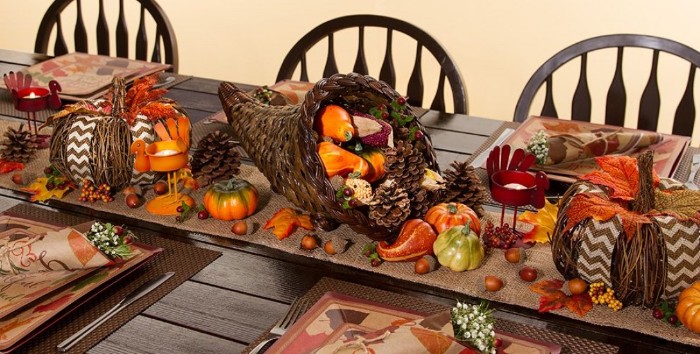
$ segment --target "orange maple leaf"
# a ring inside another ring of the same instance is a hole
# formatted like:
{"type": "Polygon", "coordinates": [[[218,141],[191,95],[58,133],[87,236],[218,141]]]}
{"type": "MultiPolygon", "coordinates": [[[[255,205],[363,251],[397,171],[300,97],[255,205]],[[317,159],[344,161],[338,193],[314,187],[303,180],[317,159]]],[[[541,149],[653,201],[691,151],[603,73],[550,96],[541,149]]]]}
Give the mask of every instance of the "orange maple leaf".
{"type": "Polygon", "coordinates": [[[526,242],[532,242],[545,243],[549,242],[550,235],[552,235],[557,219],[558,211],[558,207],[545,199],[545,206],[536,213],[528,211],[525,212],[518,217],[518,221],[522,221],[530,224],[534,226],[532,230],[524,234],[522,239],[526,242]]]}
{"type": "Polygon", "coordinates": [[[540,299],[538,312],[547,312],[558,309],[564,307],[567,300],[567,295],[559,289],[548,294],[541,296],[540,299]]]}
{"type": "MultiPolygon", "coordinates": [[[[636,196],[639,186],[639,176],[636,158],[625,156],[605,156],[596,158],[597,163],[601,169],[582,176],[579,178],[590,182],[607,187],[611,190],[610,196],[612,199],[633,200],[636,196]]],[[[659,184],[659,178],[655,171],[653,171],[654,187],[659,184]]]]}
{"type": "Polygon", "coordinates": [[[556,279],[550,279],[546,280],[542,280],[534,284],[529,286],[529,289],[534,292],[541,295],[546,295],[561,289],[564,283],[562,280],[556,279]]]}
{"type": "Polygon", "coordinates": [[[605,199],[597,195],[583,193],[575,196],[569,202],[569,206],[566,212],[568,218],[567,223],[563,231],[566,232],[584,220],[590,217],[597,221],[606,221],[619,214],[622,221],[624,231],[628,239],[632,238],[636,233],[637,228],[639,224],[644,224],[651,223],[651,220],[645,215],[628,210],[616,202],[605,199]]]}
{"type": "Polygon", "coordinates": [[[295,231],[297,226],[299,226],[308,230],[313,230],[313,226],[309,215],[299,214],[292,208],[281,208],[264,224],[263,229],[268,229],[273,228],[272,233],[280,240],[281,240],[289,236],[295,231]]]}
{"type": "Polygon", "coordinates": [[[453,342],[448,337],[441,333],[417,327],[411,327],[410,330],[411,332],[416,338],[425,348],[430,354],[441,354],[446,352],[453,342]]]}
{"type": "Polygon", "coordinates": [[[589,311],[593,308],[592,300],[590,296],[586,291],[582,293],[577,295],[572,295],[568,296],[565,302],[565,306],[572,312],[578,314],[581,318],[589,311]]]}

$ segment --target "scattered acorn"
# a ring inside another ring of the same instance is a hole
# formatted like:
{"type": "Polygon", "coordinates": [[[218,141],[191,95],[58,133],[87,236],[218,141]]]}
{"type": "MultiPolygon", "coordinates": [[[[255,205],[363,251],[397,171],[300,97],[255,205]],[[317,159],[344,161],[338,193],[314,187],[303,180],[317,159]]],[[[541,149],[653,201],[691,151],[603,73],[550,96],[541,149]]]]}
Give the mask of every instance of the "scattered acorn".
{"type": "Polygon", "coordinates": [[[437,261],[435,257],[430,255],[425,255],[418,259],[415,263],[414,269],[416,274],[426,274],[433,271],[437,268],[437,261]]]}
{"type": "Polygon", "coordinates": [[[532,282],[533,281],[537,278],[538,274],[537,270],[531,267],[527,266],[525,266],[519,271],[519,275],[521,279],[528,282],[532,282]]]}
{"type": "Polygon", "coordinates": [[[579,278],[574,278],[569,280],[567,285],[569,290],[572,295],[577,295],[582,293],[586,291],[588,287],[588,283],[585,281],[579,278]]]}
{"type": "Polygon", "coordinates": [[[330,255],[334,255],[340,253],[344,253],[347,249],[348,244],[349,246],[349,241],[345,239],[338,237],[333,237],[323,243],[323,249],[326,253],[330,255]]]}
{"type": "Polygon", "coordinates": [[[168,187],[167,183],[162,181],[157,181],[153,186],[153,190],[156,195],[163,195],[167,193],[168,191],[168,187]]]}
{"type": "Polygon", "coordinates": [[[484,277],[484,285],[486,290],[492,292],[496,292],[500,290],[503,286],[503,281],[498,277],[493,275],[489,275],[484,277]]]}
{"type": "Polygon", "coordinates": [[[232,233],[236,234],[237,235],[246,235],[248,231],[248,226],[246,221],[244,220],[238,220],[233,224],[231,229],[232,233]]]}
{"type": "Polygon", "coordinates": [[[318,238],[314,235],[310,234],[306,234],[306,236],[305,234],[301,240],[300,247],[300,248],[309,251],[313,250],[318,247],[319,247],[319,242],[318,238]]]}
{"type": "Polygon", "coordinates": [[[524,252],[522,248],[509,248],[509,249],[505,251],[504,255],[506,260],[511,263],[516,264],[520,263],[524,258],[524,252]]]}
{"type": "Polygon", "coordinates": [[[21,185],[25,185],[23,175],[20,171],[20,173],[16,173],[12,175],[11,180],[16,184],[21,185]]]}
{"type": "Polygon", "coordinates": [[[138,194],[134,193],[127,195],[125,199],[126,205],[130,208],[137,208],[139,207],[141,203],[141,199],[138,194]]]}

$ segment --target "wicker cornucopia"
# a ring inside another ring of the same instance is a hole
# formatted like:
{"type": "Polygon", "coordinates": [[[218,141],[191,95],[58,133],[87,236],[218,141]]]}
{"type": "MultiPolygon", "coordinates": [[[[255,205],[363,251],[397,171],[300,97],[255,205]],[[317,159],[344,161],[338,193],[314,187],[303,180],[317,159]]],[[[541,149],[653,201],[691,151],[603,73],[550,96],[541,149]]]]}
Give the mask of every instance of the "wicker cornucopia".
{"type": "MultiPolygon", "coordinates": [[[[317,152],[319,136],[313,128],[315,116],[320,109],[329,104],[340,105],[358,111],[366,112],[372,107],[389,104],[401,96],[385,83],[366,76],[352,73],[347,75],[339,74],[321,80],[306,95],[305,100],[301,105],[271,106],[260,103],[232,84],[225,82],[220,85],[219,94],[225,112],[241,145],[270,182],[272,190],[283,195],[296,206],[313,214],[315,220],[322,218],[349,225],[354,230],[376,240],[386,239],[398,230],[399,225],[380,225],[368,216],[369,211],[367,206],[359,208],[343,208],[336,199],[336,190],[327,177],[320,157],[317,152]]],[[[403,129],[422,132],[422,139],[409,139],[400,133],[394,135],[395,146],[413,146],[405,153],[406,163],[416,163],[438,172],[436,159],[430,138],[419,121],[415,119],[403,129]]],[[[416,173],[395,173],[391,178],[400,188],[415,184],[416,173]]],[[[436,202],[440,194],[436,193],[429,198],[422,198],[421,203],[436,202]]],[[[407,114],[412,109],[406,105],[407,114]]],[[[420,168],[421,177],[425,171],[420,168]]],[[[420,208],[417,204],[411,208],[420,208]]]]}

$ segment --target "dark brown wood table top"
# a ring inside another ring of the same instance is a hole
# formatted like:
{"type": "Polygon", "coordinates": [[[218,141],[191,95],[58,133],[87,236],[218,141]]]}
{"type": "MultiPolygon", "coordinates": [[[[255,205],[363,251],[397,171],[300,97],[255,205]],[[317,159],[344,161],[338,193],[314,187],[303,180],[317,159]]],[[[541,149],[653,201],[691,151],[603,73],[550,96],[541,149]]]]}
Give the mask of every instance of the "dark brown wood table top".
{"type": "MultiPolygon", "coordinates": [[[[239,352],[273,325],[285,312],[293,299],[301,296],[322,277],[331,277],[451,305],[460,295],[398,279],[295,255],[238,240],[225,239],[201,234],[183,232],[174,227],[165,227],[95,211],[87,207],[77,207],[51,200],[48,206],[66,213],[73,213],[105,218],[158,232],[164,237],[182,240],[197,246],[220,251],[224,255],[89,351],[95,353],[138,352],[202,353],[207,352],[239,352]]],[[[551,314],[540,314],[532,310],[504,304],[494,304],[501,315],[513,321],[562,332],[619,346],[621,353],[652,352],[691,352],[698,349],[627,331],[603,328],[551,314]]],[[[430,111],[421,118],[429,130],[442,168],[454,160],[465,160],[500,127],[503,121],[430,111]]],[[[168,96],[178,101],[196,122],[222,109],[216,92],[220,80],[193,77],[169,89],[168,96]]],[[[17,70],[45,59],[43,55],[30,54],[0,49],[0,73],[17,70]]],[[[0,201],[4,204],[18,203],[26,200],[28,196],[0,189],[0,201]]],[[[16,117],[0,116],[1,119],[23,119],[22,114],[16,117]]]]}

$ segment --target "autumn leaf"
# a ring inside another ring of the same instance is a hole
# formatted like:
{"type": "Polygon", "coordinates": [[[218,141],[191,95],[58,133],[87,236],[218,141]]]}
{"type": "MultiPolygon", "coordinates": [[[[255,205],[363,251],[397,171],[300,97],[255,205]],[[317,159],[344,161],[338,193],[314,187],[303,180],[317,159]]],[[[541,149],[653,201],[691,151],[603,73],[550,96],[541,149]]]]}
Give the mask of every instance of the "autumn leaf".
{"type": "Polygon", "coordinates": [[[49,191],[46,187],[49,179],[45,177],[40,177],[35,179],[33,183],[21,189],[23,191],[28,192],[33,195],[31,195],[30,199],[32,202],[39,201],[44,201],[54,197],[61,199],[65,193],[71,189],[73,185],[69,184],[63,189],[55,188],[49,191]]]}
{"type": "Polygon", "coordinates": [[[590,217],[597,221],[606,221],[619,214],[622,221],[624,231],[628,239],[634,236],[639,224],[651,223],[651,221],[647,216],[630,211],[626,209],[617,203],[592,194],[581,193],[573,197],[569,202],[569,206],[565,212],[568,218],[567,223],[563,231],[566,232],[584,220],[590,217]]]}
{"type": "Polygon", "coordinates": [[[567,300],[567,295],[559,289],[555,291],[547,294],[540,297],[539,307],[538,312],[547,312],[558,309],[564,307],[567,300]]]}
{"type": "Polygon", "coordinates": [[[549,279],[547,280],[543,280],[529,286],[530,290],[538,294],[542,295],[546,295],[555,292],[559,290],[563,287],[564,281],[557,279],[549,279]]]}
{"type": "Polygon", "coordinates": [[[655,190],[655,210],[649,213],[649,215],[668,215],[676,218],[682,221],[690,220],[696,223],[700,223],[700,191],[686,190],[665,191],[655,190]]]}
{"type": "Polygon", "coordinates": [[[590,296],[586,291],[580,294],[568,296],[565,302],[565,306],[572,312],[577,314],[581,317],[585,316],[586,313],[592,309],[593,305],[592,300],[590,296]]]}
{"type": "Polygon", "coordinates": [[[0,174],[5,174],[14,171],[18,170],[22,170],[24,168],[24,164],[20,162],[16,162],[4,160],[5,159],[0,159],[0,174]]]}
{"type": "Polygon", "coordinates": [[[452,340],[443,334],[433,331],[417,327],[411,327],[410,330],[417,340],[424,346],[428,353],[433,354],[441,354],[446,352],[448,348],[453,344],[452,340]]]}
{"type": "Polygon", "coordinates": [[[312,230],[313,226],[311,222],[310,216],[296,213],[296,211],[290,208],[281,208],[264,224],[263,229],[268,229],[273,228],[273,233],[280,241],[290,235],[295,231],[297,226],[303,227],[308,230],[312,230]]]}
{"type": "MultiPolygon", "coordinates": [[[[625,200],[633,200],[636,196],[639,186],[639,175],[636,159],[628,156],[604,156],[602,157],[597,157],[596,161],[601,170],[595,171],[580,177],[581,180],[585,180],[595,184],[605,186],[611,189],[611,198],[625,200]]],[[[653,174],[654,182],[654,186],[658,185],[660,179],[654,170],[653,174]]]]}
{"type": "Polygon", "coordinates": [[[536,213],[528,211],[525,212],[518,217],[518,221],[526,222],[534,226],[532,230],[524,234],[523,241],[528,242],[532,242],[545,243],[549,242],[550,235],[552,235],[557,219],[558,211],[558,207],[545,199],[545,206],[536,213]]]}

